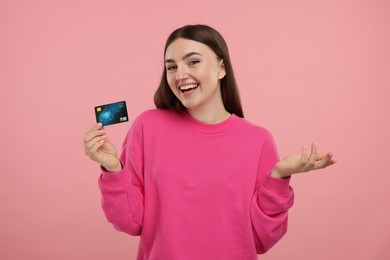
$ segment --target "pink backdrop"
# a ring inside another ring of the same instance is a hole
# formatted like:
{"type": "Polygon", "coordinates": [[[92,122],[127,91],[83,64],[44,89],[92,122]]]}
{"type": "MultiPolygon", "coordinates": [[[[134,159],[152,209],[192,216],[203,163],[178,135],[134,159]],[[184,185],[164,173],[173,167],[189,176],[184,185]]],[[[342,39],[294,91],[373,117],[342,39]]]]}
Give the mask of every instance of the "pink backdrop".
{"type": "MultiPolygon", "coordinates": [[[[100,206],[100,195],[97,185],[99,167],[84,155],[82,137],[94,121],[93,106],[126,99],[131,119],[153,105],[152,98],[161,74],[163,45],[169,33],[183,24],[204,23],[213,26],[223,34],[229,45],[247,119],[270,129],[275,137],[281,157],[300,151],[301,145],[317,141],[321,150],[334,152],[339,163],[328,169],[293,177],[292,184],[296,193],[296,203],[291,211],[288,234],[268,253],[258,258],[266,260],[283,259],[330,259],[379,260],[390,259],[389,197],[390,193],[389,150],[390,24],[390,2],[385,0],[348,1],[344,0],[252,1],[199,1],[185,2],[177,0],[159,1],[43,1],[1,0],[0,5],[0,99],[1,136],[0,239],[0,259],[58,259],[135,259],[139,238],[117,232],[105,219],[100,206]]],[[[130,124],[125,123],[105,128],[118,149],[130,124]]]]}

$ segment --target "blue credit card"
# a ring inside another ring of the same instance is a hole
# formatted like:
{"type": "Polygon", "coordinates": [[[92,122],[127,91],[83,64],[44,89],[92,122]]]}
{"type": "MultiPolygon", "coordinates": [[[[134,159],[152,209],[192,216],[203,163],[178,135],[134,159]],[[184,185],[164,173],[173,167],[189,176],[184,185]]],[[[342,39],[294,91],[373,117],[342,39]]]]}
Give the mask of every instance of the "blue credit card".
{"type": "Polygon", "coordinates": [[[94,107],[96,108],[95,109],[96,120],[98,124],[99,122],[103,124],[103,126],[126,122],[128,121],[128,114],[127,110],[126,103],[125,101],[119,101],[121,102],[117,102],[103,105],[94,107]]]}

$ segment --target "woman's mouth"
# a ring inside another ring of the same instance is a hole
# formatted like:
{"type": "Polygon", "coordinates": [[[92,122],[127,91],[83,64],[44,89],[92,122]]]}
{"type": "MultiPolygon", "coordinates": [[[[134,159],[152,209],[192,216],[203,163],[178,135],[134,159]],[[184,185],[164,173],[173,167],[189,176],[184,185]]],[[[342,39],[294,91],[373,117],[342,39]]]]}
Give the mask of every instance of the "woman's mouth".
{"type": "Polygon", "coordinates": [[[179,87],[180,91],[183,93],[193,90],[196,90],[194,89],[198,88],[199,84],[190,84],[186,85],[183,85],[179,87]]]}

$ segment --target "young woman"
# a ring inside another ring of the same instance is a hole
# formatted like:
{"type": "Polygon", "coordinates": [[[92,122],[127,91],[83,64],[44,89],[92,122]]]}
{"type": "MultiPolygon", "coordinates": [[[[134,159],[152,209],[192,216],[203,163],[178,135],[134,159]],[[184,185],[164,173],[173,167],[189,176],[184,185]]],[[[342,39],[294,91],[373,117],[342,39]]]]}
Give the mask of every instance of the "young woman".
{"type": "Polygon", "coordinates": [[[117,230],[136,236],[141,235],[137,259],[198,260],[233,259],[248,260],[257,259],[257,254],[265,253],[286,233],[288,210],[293,204],[293,191],[289,184],[291,174],[324,168],[335,163],[331,153],[317,153],[317,145],[312,143],[310,156],[304,147],[301,154],[291,155],[280,161],[272,136],[267,130],[244,119],[237,88],[226,43],[217,31],[205,25],[189,25],[175,30],[167,40],[164,53],[164,68],[161,81],[154,98],[157,109],[146,111],[135,119],[124,141],[120,158],[100,123],[95,125],[85,134],[84,141],[86,154],[101,165],[102,173],[98,182],[102,193],[102,207],[107,218],[117,230]]]}

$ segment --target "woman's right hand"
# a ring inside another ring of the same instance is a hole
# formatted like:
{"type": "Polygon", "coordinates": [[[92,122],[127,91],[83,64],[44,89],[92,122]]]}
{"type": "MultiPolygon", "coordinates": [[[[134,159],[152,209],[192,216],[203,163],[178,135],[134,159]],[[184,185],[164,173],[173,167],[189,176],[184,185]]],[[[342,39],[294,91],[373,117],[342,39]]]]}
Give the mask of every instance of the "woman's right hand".
{"type": "Polygon", "coordinates": [[[85,152],[88,157],[93,160],[97,162],[102,166],[109,172],[117,172],[121,170],[122,166],[120,161],[117,155],[116,147],[111,143],[107,137],[104,129],[101,123],[97,123],[91,128],[87,132],[84,137],[84,142],[85,152]]]}

